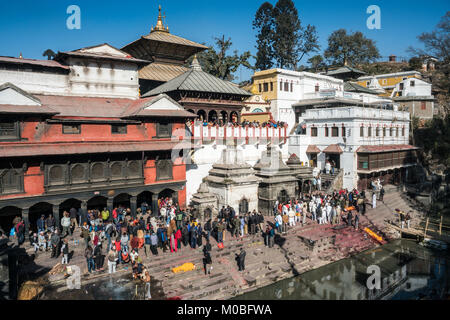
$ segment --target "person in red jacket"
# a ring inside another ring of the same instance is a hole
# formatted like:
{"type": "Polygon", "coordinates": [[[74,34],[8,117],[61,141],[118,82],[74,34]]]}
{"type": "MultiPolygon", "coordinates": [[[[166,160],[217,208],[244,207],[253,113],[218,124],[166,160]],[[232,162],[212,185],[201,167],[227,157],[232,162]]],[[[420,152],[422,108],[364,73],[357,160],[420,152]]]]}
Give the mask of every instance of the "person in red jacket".
{"type": "Polygon", "coordinates": [[[181,229],[180,230],[179,228],[175,234],[175,240],[177,244],[177,248],[180,249],[181,249],[181,242],[182,234],[181,229]]]}

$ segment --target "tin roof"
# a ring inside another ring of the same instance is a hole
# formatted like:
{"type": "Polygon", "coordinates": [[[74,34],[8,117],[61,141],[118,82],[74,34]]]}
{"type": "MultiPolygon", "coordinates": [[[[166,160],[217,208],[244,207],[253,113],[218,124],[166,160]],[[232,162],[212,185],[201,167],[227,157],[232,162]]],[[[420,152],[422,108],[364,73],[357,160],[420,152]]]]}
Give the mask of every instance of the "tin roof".
{"type": "Polygon", "coordinates": [[[24,157],[38,155],[83,154],[113,153],[152,151],[189,148],[189,144],[178,141],[170,141],[170,140],[163,143],[160,141],[120,141],[84,142],[58,143],[16,143],[0,144],[0,154],[4,157],[24,157]]]}
{"type": "Polygon", "coordinates": [[[204,50],[208,48],[207,46],[191,41],[175,35],[171,34],[167,32],[155,31],[154,31],[149,34],[145,36],[142,37],[142,38],[155,41],[162,42],[177,44],[185,46],[194,47],[204,49],[204,50]]]}
{"type": "Polygon", "coordinates": [[[401,151],[416,150],[420,149],[416,147],[411,145],[382,145],[380,146],[361,146],[357,149],[356,153],[381,153],[386,152],[401,151]]]}
{"type": "Polygon", "coordinates": [[[366,74],[365,72],[349,66],[343,66],[333,70],[329,71],[325,74],[329,76],[344,74],[347,73],[356,73],[364,75],[366,74]]]}
{"type": "Polygon", "coordinates": [[[336,154],[342,154],[343,152],[341,148],[336,144],[334,144],[329,146],[323,150],[323,153],[336,154]]]}
{"type": "Polygon", "coordinates": [[[18,105],[4,105],[0,104],[0,114],[43,114],[54,115],[58,114],[58,112],[48,107],[44,106],[34,106],[26,105],[22,106],[18,105]]]}
{"type": "Polygon", "coordinates": [[[28,59],[9,57],[4,56],[0,56],[0,63],[16,64],[38,66],[50,68],[57,68],[67,70],[71,69],[69,67],[58,62],[53,60],[42,60],[28,59]]]}
{"type": "Polygon", "coordinates": [[[313,154],[318,153],[316,154],[321,153],[321,151],[316,145],[309,145],[306,151],[306,153],[313,154]]]}
{"type": "Polygon", "coordinates": [[[369,89],[354,82],[350,82],[350,81],[344,83],[344,91],[351,92],[359,92],[377,95],[378,93],[374,90],[369,89]]]}
{"type": "Polygon", "coordinates": [[[230,82],[218,78],[203,71],[197,59],[195,58],[192,64],[191,69],[180,76],[167,82],[145,94],[143,97],[148,97],[164,93],[179,91],[188,91],[201,92],[216,93],[233,94],[243,96],[251,96],[251,94],[230,82]]]}
{"type": "Polygon", "coordinates": [[[139,79],[145,79],[157,81],[166,82],[171,80],[183,74],[189,70],[189,69],[181,65],[172,64],[156,62],[151,64],[140,69],[139,74],[139,79]]]}

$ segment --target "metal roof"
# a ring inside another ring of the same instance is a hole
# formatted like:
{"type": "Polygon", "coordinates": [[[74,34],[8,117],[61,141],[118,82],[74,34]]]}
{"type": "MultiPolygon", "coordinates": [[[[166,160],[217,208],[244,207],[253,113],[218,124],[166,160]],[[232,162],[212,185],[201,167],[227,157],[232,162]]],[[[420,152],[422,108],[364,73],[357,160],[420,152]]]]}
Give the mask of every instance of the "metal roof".
{"type": "Polygon", "coordinates": [[[156,62],[146,66],[139,70],[139,79],[145,79],[157,81],[166,82],[171,80],[183,74],[189,70],[189,69],[181,65],[172,64],[156,62]]]}
{"type": "Polygon", "coordinates": [[[344,85],[344,91],[351,92],[360,92],[377,95],[378,94],[376,91],[372,90],[353,82],[345,82],[344,85]]]}
{"type": "Polygon", "coordinates": [[[378,153],[387,152],[400,151],[415,150],[420,149],[416,147],[411,145],[391,145],[373,146],[369,146],[363,145],[358,148],[356,152],[359,153],[378,153]]]}
{"type": "Polygon", "coordinates": [[[323,153],[334,154],[342,154],[343,152],[339,145],[335,144],[329,146],[323,150],[323,153]]]}
{"type": "Polygon", "coordinates": [[[175,35],[171,34],[167,32],[154,31],[149,34],[145,36],[142,37],[142,38],[155,41],[162,42],[177,44],[191,47],[195,47],[205,49],[209,48],[208,47],[204,45],[191,41],[175,35]]]}
{"type": "Polygon", "coordinates": [[[317,153],[317,154],[321,153],[321,150],[315,145],[309,145],[306,151],[307,155],[309,152],[309,154],[313,154],[317,153]]]}
{"type": "Polygon", "coordinates": [[[337,69],[330,71],[329,71],[325,74],[331,76],[333,75],[349,73],[350,72],[362,74],[368,74],[363,71],[348,66],[344,66],[337,69]]]}
{"type": "Polygon", "coordinates": [[[244,96],[251,96],[250,93],[236,86],[232,83],[218,78],[203,71],[198,63],[197,59],[195,59],[190,70],[178,77],[167,82],[145,94],[143,97],[148,97],[157,95],[162,93],[166,93],[176,91],[191,91],[200,92],[217,93],[232,94],[244,96]]]}
{"type": "Polygon", "coordinates": [[[169,140],[162,143],[161,141],[113,141],[87,142],[82,141],[78,142],[50,143],[11,143],[0,145],[0,154],[4,157],[23,157],[37,155],[49,155],[72,154],[86,154],[109,153],[113,153],[134,152],[166,150],[190,148],[189,143],[177,141],[173,141],[169,140]]]}
{"type": "Polygon", "coordinates": [[[32,65],[51,68],[57,68],[67,70],[71,69],[67,66],[59,63],[59,62],[52,60],[43,60],[27,59],[10,57],[0,56],[0,63],[17,64],[28,65],[32,65]]]}
{"type": "Polygon", "coordinates": [[[58,114],[58,112],[48,107],[44,106],[20,105],[4,105],[0,104],[0,114],[43,114],[54,115],[58,114]]]}

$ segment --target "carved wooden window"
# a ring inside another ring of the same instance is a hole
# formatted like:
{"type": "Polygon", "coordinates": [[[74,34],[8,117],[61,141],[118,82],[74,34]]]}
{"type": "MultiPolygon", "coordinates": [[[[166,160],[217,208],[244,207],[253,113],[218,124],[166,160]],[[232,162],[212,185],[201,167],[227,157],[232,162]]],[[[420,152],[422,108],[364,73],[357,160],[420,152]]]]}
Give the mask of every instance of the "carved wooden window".
{"type": "Polygon", "coordinates": [[[66,124],[68,125],[63,124],[62,126],[62,130],[63,134],[80,134],[81,132],[81,125],[73,124],[66,124]]]}
{"type": "Polygon", "coordinates": [[[8,169],[6,170],[0,170],[0,194],[6,194],[18,192],[23,192],[23,172],[22,170],[12,169],[8,169]]]}
{"type": "Polygon", "coordinates": [[[128,165],[128,176],[131,177],[140,177],[141,175],[141,166],[140,162],[136,161],[130,161],[128,165]]]}
{"type": "Polygon", "coordinates": [[[94,179],[102,179],[105,175],[105,167],[103,163],[94,163],[91,170],[91,178],[94,179]]]}
{"type": "Polygon", "coordinates": [[[172,172],[173,166],[171,160],[160,160],[156,162],[157,180],[172,180],[173,178],[172,172]]]}
{"type": "Polygon", "coordinates": [[[167,122],[161,122],[156,124],[157,133],[157,137],[160,138],[170,138],[172,134],[172,124],[167,122]]]}
{"type": "Polygon", "coordinates": [[[121,162],[116,162],[111,165],[111,171],[110,169],[111,177],[117,178],[115,177],[122,177],[123,175],[123,166],[121,162]]]}
{"type": "Polygon", "coordinates": [[[71,170],[71,177],[72,181],[83,181],[85,178],[86,177],[85,170],[84,166],[80,164],[77,164],[73,166],[71,170]]]}
{"type": "Polygon", "coordinates": [[[64,181],[64,170],[62,166],[54,166],[50,168],[49,173],[50,182],[59,182],[64,181]]]}
{"type": "Polygon", "coordinates": [[[18,122],[3,122],[0,118],[0,140],[20,139],[19,124],[18,122]]]}
{"type": "Polygon", "coordinates": [[[111,130],[112,134],[127,134],[127,125],[116,124],[111,126],[111,130]]]}

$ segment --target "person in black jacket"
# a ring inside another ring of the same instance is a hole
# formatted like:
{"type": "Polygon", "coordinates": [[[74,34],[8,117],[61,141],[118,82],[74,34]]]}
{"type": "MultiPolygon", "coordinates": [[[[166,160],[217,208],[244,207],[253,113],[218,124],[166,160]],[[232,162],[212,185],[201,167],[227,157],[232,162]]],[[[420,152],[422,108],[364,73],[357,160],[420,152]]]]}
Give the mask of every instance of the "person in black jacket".
{"type": "Polygon", "coordinates": [[[100,241],[99,244],[94,248],[93,257],[95,265],[95,270],[99,271],[103,270],[103,264],[104,264],[102,252],[102,247],[100,241]]]}
{"type": "Polygon", "coordinates": [[[185,247],[189,245],[189,234],[187,226],[187,223],[183,226],[182,231],[182,240],[183,244],[185,247]]]}
{"type": "Polygon", "coordinates": [[[241,247],[239,255],[237,255],[237,259],[239,270],[240,271],[244,271],[245,269],[245,263],[246,251],[242,248],[241,247]]]}
{"type": "Polygon", "coordinates": [[[205,237],[207,242],[209,241],[211,233],[212,228],[211,225],[211,219],[209,219],[206,223],[204,227],[204,229],[206,233],[206,237],[205,237]]]}
{"type": "Polygon", "coordinates": [[[210,253],[211,249],[212,249],[210,244],[208,240],[206,244],[203,248],[203,252],[204,256],[203,261],[205,273],[205,275],[207,274],[211,274],[211,270],[213,269],[212,264],[212,259],[210,253]],[[208,269],[208,265],[212,265],[209,267],[208,269]]]}

